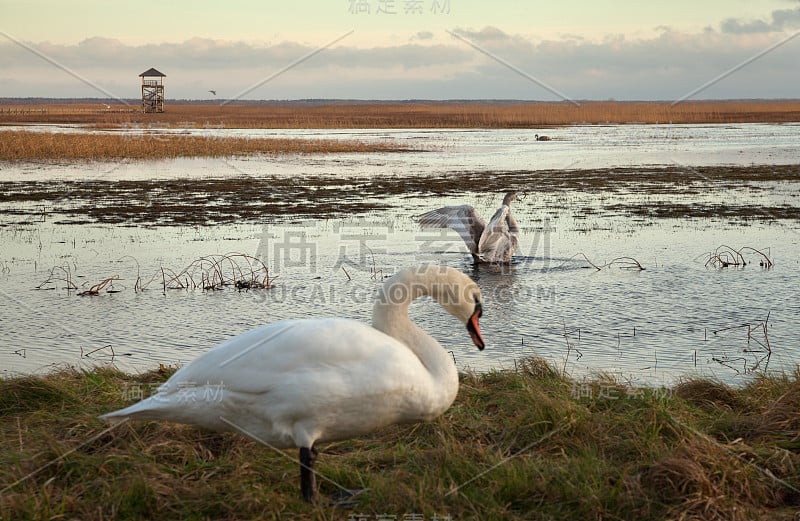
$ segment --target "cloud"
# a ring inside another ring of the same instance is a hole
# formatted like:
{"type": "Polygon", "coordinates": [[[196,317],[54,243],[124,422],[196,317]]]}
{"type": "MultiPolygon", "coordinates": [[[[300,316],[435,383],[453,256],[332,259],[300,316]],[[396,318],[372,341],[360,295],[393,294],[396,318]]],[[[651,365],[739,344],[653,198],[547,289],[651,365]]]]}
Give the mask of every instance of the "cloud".
{"type": "Polygon", "coordinates": [[[770,21],[758,20],[743,21],[739,19],[730,18],[725,20],[720,24],[720,28],[723,33],[738,34],[764,33],[782,31],[800,27],[800,8],[794,9],[786,9],[776,10],[772,12],[770,21]]]}
{"type": "MultiPolygon", "coordinates": [[[[445,32],[435,33],[428,31],[413,33],[405,43],[369,48],[348,46],[346,41],[313,56],[246,95],[250,99],[347,98],[376,99],[434,99],[501,98],[551,100],[560,99],[524,76],[535,78],[576,99],[675,99],[776,43],[776,35],[762,31],[719,31],[707,29],[693,35],[664,28],[654,37],[634,39],[615,34],[596,41],[571,37],[537,41],[493,27],[458,30],[458,34],[525,73],[518,73],[445,32]]],[[[195,37],[182,42],[129,45],[114,39],[93,37],[74,45],[58,45],[45,42],[31,43],[41,53],[122,98],[137,98],[140,94],[138,74],[152,66],[167,74],[167,98],[207,98],[209,89],[217,90],[217,99],[225,99],[252,86],[316,49],[311,46],[291,41],[263,44],[195,37]]],[[[101,93],[11,41],[0,41],[0,96],[103,97],[101,93]]],[[[800,73],[795,64],[800,37],[758,59],[702,93],[701,97],[721,98],[796,97],[795,85],[800,84],[800,73]]],[[[772,18],[785,26],[795,19],[776,10],[772,18]]]]}
{"type": "MultiPolygon", "coordinates": [[[[775,38],[768,35],[743,37],[715,32],[710,33],[688,34],[672,31],[664,31],[655,38],[636,39],[614,36],[598,41],[550,40],[536,43],[515,38],[508,39],[495,45],[486,45],[487,50],[531,76],[574,98],[581,99],[677,99],[775,43],[775,38]]],[[[799,37],[797,42],[791,42],[784,48],[779,48],[755,61],[703,92],[702,96],[725,98],[792,97],[797,95],[791,82],[800,81],[800,74],[794,64],[797,53],[788,46],[800,43],[799,37]]],[[[488,58],[472,63],[472,88],[482,85],[492,94],[484,97],[514,97],[531,99],[557,99],[531,81],[488,58]]]]}
{"type": "Polygon", "coordinates": [[[495,27],[488,26],[480,30],[475,30],[459,28],[455,29],[453,32],[475,43],[486,43],[507,41],[512,39],[512,37],[503,31],[495,27]]]}

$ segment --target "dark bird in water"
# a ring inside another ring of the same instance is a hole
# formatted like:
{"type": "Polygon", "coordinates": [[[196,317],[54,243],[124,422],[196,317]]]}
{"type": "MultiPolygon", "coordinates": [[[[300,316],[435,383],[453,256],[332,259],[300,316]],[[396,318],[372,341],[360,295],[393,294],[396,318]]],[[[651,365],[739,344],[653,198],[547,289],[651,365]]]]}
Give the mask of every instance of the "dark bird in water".
{"type": "Polygon", "coordinates": [[[550,137],[542,135],[543,136],[541,136],[537,134],[535,136],[535,140],[538,141],[550,141],[551,139],[550,137]]]}
{"type": "Polygon", "coordinates": [[[517,199],[517,192],[508,192],[505,196],[501,205],[487,224],[472,206],[468,205],[452,206],[443,207],[415,217],[421,228],[450,228],[457,231],[466,244],[476,263],[482,262],[491,263],[509,263],[518,246],[519,227],[511,212],[510,203],[517,199]]]}

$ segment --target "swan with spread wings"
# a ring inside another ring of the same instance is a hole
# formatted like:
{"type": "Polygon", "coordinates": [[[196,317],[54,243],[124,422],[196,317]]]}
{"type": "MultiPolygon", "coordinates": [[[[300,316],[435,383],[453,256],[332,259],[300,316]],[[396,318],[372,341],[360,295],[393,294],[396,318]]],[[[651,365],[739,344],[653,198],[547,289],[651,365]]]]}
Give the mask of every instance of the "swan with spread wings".
{"type": "Polygon", "coordinates": [[[422,228],[449,228],[457,231],[466,244],[476,263],[507,263],[511,261],[514,253],[518,247],[519,227],[511,212],[510,204],[518,198],[516,192],[507,192],[502,203],[487,224],[471,205],[446,206],[420,215],[415,218],[422,228]]]}

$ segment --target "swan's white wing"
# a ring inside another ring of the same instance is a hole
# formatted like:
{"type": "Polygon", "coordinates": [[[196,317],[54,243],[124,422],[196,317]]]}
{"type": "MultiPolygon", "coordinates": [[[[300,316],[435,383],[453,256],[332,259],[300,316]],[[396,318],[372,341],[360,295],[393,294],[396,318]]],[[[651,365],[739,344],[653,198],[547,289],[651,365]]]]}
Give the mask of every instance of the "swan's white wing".
{"type": "Polygon", "coordinates": [[[423,214],[416,217],[417,221],[422,228],[449,228],[454,230],[459,234],[466,244],[470,252],[474,254],[478,254],[478,243],[484,231],[486,224],[473,207],[469,205],[443,207],[423,214]]]}
{"type": "Polygon", "coordinates": [[[495,213],[490,220],[481,237],[478,245],[479,255],[484,261],[491,262],[510,262],[512,257],[518,246],[518,241],[519,229],[508,205],[502,205],[495,213]]]}
{"type": "Polygon", "coordinates": [[[363,323],[347,319],[328,318],[276,322],[250,331],[228,340],[183,367],[158,389],[158,393],[127,408],[104,415],[105,419],[159,419],[203,426],[215,430],[233,430],[252,435],[277,447],[306,446],[316,440],[334,440],[368,432],[392,423],[418,420],[420,393],[430,393],[428,373],[417,357],[397,340],[363,323]],[[313,419],[313,423],[304,424],[302,419],[313,419]],[[224,420],[235,420],[235,426],[224,420]]]}

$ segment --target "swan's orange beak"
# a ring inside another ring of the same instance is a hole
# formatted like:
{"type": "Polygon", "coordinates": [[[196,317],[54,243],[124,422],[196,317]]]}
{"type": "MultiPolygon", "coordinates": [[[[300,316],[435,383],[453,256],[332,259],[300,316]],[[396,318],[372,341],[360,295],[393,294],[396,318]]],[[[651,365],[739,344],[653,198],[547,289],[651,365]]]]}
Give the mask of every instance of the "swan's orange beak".
{"type": "Polygon", "coordinates": [[[482,307],[480,302],[476,302],[474,311],[467,323],[467,327],[473,342],[478,348],[479,350],[483,350],[485,346],[485,343],[480,330],[479,323],[479,319],[482,315],[482,307]]]}

